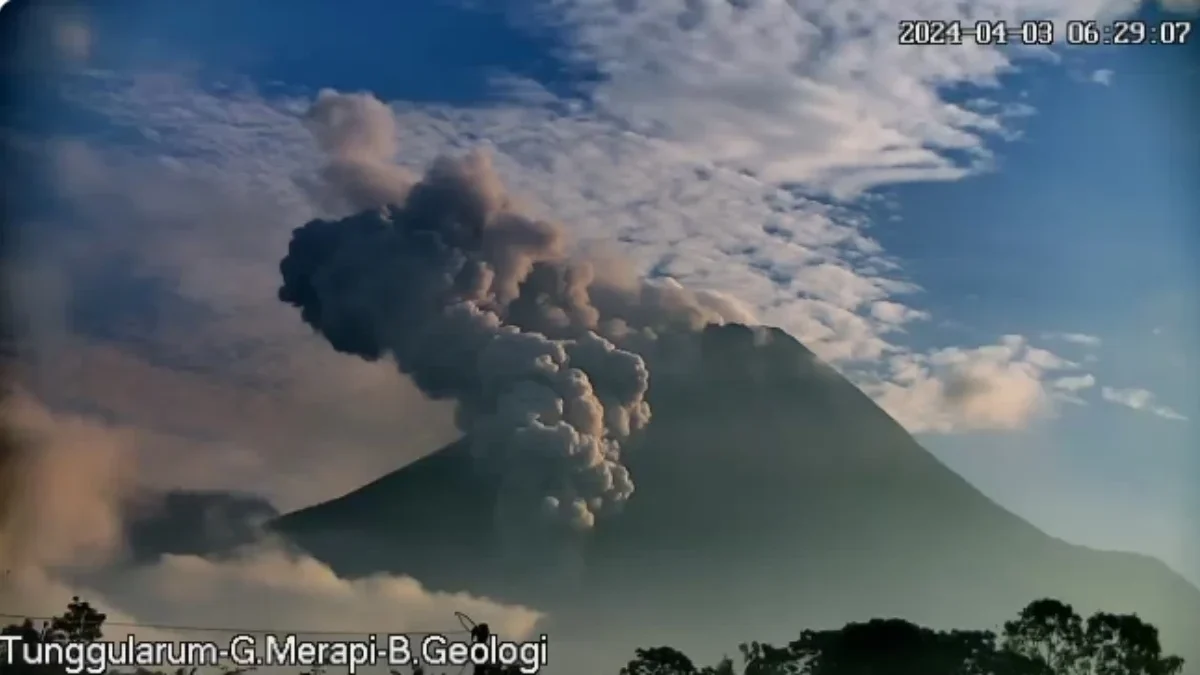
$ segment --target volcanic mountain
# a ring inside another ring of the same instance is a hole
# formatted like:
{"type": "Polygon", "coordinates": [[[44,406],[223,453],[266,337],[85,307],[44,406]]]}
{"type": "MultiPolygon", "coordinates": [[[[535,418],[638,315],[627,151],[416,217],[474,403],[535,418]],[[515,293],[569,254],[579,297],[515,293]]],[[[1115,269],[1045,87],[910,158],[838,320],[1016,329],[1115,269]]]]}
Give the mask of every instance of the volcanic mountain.
{"type": "Polygon", "coordinates": [[[1189,659],[1189,672],[1197,672],[1200,652],[1190,646],[1200,634],[1200,591],[1158,561],[1136,554],[1094,551],[1052,538],[993,502],[938,461],[868,397],[781,330],[715,324],[686,338],[697,357],[687,369],[651,368],[652,421],[624,456],[637,487],[622,513],[603,518],[581,539],[551,548],[512,552],[493,536],[497,481],[477,471],[465,441],[453,444],[343,497],[278,518],[272,526],[343,574],[358,576],[382,571],[409,574],[436,590],[465,591],[548,611],[551,635],[578,653],[591,649],[598,665],[570,668],[571,673],[611,672],[639,646],[670,643],[701,659],[714,659],[747,639],[787,641],[802,630],[880,616],[900,616],[933,626],[994,627],[1035,597],[1057,597],[1081,611],[1135,612],[1161,628],[1165,646],[1189,659]]]}

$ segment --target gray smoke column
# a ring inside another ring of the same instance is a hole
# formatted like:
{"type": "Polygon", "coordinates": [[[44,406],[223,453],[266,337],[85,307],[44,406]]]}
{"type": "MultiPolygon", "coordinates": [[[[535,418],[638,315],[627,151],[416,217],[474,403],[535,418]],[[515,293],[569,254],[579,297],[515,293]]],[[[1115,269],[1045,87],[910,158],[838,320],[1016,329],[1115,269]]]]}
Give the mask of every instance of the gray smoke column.
{"type": "Polygon", "coordinates": [[[484,152],[435,161],[421,180],[412,184],[385,166],[384,156],[396,153],[394,121],[383,104],[369,95],[322,92],[305,119],[329,161],[315,195],[322,202],[332,194],[368,210],[337,220],[314,220],[295,230],[282,269],[281,300],[300,308],[303,319],[340,351],[371,360],[390,357],[429,396],[458,402],[458,420],[483,468],[500,475],[502,511],[526,515],[537,510],[582,529],[591,528],[598,514],[620,508],[635,488],[622,459],[622,443],[651,420],[646,397],[650,376],[643,357],[621,346],[653,344],[661,332],[746,316],[737,303],[717,293],[693,293],[673,281],[646,283],[597,258],[591,262],[568,256],[563,227],[525,214],[509,196],[484,152]]]}
{"type": "Polygon", "coordinates": [[[301,308],[303,319],[323,334],[337,350],[374,360],[389,355],[428,395],[459,402],[459,422],[484,466],[504,474],[504,482],[521,496],[536,495],[539,507],[581,528],[591,527],[597,513],[619,506],[633,493],[633,485],[621,459],[621,443],[650,419],[646,397],[649,375],[641,356],[618,348],[595,332],[599,316],[581,285],[587,268],[571,266],[565,259],[560,228],[515,212],[484,154],[474,154],[460,160],[439,160],[411,190],[403,204],[365,212],[337,221],[313,221],[296,230],[281,268],[283,278],[280,299],[301,308]],[[558,337],[527,331],[510,321],[510,309],[516,305],[545,325],[557,327],[558,337]],[[555,267],[546,285],[532,288],[533,272],[544,267],[555,267]]]}

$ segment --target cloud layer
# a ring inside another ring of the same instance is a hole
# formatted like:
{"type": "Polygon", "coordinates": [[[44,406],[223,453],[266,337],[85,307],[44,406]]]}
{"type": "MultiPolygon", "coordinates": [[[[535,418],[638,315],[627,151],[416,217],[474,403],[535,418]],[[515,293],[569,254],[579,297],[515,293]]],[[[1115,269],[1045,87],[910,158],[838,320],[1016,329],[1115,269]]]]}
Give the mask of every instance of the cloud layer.
{"type": "MultiPolygon", "coordinates": [[[[907,326],[930,316],[914,304],[921,291],[868,234],[868,223],[852,209],[828,204],[695,157],[677,143],[619,131],[592,113],[503,104],[474,110],[395,105],[389,118],[386,106],[368,96],[304,117],[308,102],[242,92],[229,99],[201,92],[185,81],[114,78],[73,90],[72,98],[123,123],[137,123],[154,137],[155,153],[214,158],[153,172],[145,159],[126,159],[123,172],[114,170],[112,153],[86,145],[60,151],[61,180],[78,199],[92,199],[106,176],[136,176],[162,185],[150,194],[205,194],[185,227],[169,226],[152,203],[128,222],[155,221],[144,237],[157,245],[155,268],[175,268],[187,298],[218,309],[241,344],[252,334],[292,337],[281,356],[302,343],[285,314],[262,305],[270,292],[270,246],[280,247],[289,226],[316,213],[339,212],[401,194],[388,192],[443,153],[470,151],[483,138],[498,172],[533,214],[562,221],[586,248],[600,241],[636,273],[674,277],[693,288],[718,290],[739,298],[761,322],[784,327],[829,361],[844,366],[864,384],[879,378],[873,362],[933,358],[901,346],[907,326]],[[378,121],[366,137],[341,125],[355,114],[378,121]],[[213,204],[245,204],[226,216],[207,215],[213,204]],[[336,119],[312,143],[313,124],[336,119]],[[194,110],[186,126],[169,110],[194,110]],[[340,132],[350,139],[330,152],[340,132]],[[220,224],[254,222],[253,228],[220,224]],[[403,146],[400,157],[384,158],[403,146]]],[[[916,430],[951,431],[979,427],[957,412],[919,420],[901,392],[920,383],[892,378],[886,387],[872,388],[883,405],[916,430]]],[[[1020,379],[999,377],[987,390],[1026,387],[1008,400],[1027,400],[1033,391],[1020,379]]],[[[1093,347],[1098,340],[1078,334],[1052,338],[1093,347]]],[[[1035,419],[1042,405],[1016,405],[1035,419]]],[[[172,199],[170,209],[201,200],[172,199]]],[[[133,205],[148,198],[130,193],[133,205]]],[[[940,395],[925,399],[950,403],[940,395]]]]}
{"type": "Polygon", "coordinates": [[[878,185],[915,180],[953,180],[989,166],[989,142],[1010,132],[1009,118],[1022,109],[1009,103],[989,109],[950,100],[940,90],[954,86],[992,86],[1039,50],[1007,50],[970,43],[943,50],[903,47],[897,37],[899,21],[925,19],[973,21],[1045,18],[1059,21],[1116,16],[1136,9],[1138,0],[979,0],[874,0],[836,8],[818,0],[700,0],[661,3],[601,0],[566,0],[546,4],[538,18],[568,31],[573,57],[604,75],[591,94],[601,110],[640,134],[671,141],[681,152],[725,166],[748,170],[771,182],[794,182],[847,197],[878,185]]]}
{"type": "MultiPolygon", "coordinates": [[[[24,393],[17,393],[6,412],[20,442],[25,465],[20,493],[7,496],[0,532],[0,567],[10,571],[0,589],[0,599],[7,611],[40,616],[61,612],[72,595],[79,595],[101,607],[114,622],[198,626],[295,629],[305,631],[451,630],[457,627],[452,612],[462,611],[511,635],[528,635],[541,615],[523,607],[510,607],[462,594],[429,592],[411,578],[382,575],[356,580],[342,579],[324,564],[265,538],[218,559],[191,555],[167,555],[147,563],[129,564],[125,555],[125,519],[136,500],[146,497],[135,490],[136,452],[128,432],[87,416],[53,413],[24,393]]],[[[109,638],[135,632],[140,639],[186,637],[165,631],[126,626],[109,629],[109,638]]]]}
{"type": "Polygon", "coordinates": [[[971,349],[945,348],[926,355],[910,354],[895,356],[889,362],[890,380],[866,385],[865,390],[912,432],[944,432],[956,430],[1013,430],[1022,428],[1038,417],[1053,414],[1054,388],[1077,392],[1081,382],[1090,380],[1090,375],[1060,378],[1052,384],[1046,381],[1048,375],[1078,367],[1048,351],[1030,346],[1022,336],[1010,335],[1003,338],[999,344],[971,349]]]}
{"type": "Polygon", "coordinates": [[[1146,389],[1138,388],[1127,388],[1123,389],[1104,386],[1101,390],[1101,396],[1105,401],[1140,411],[1146,412],[1165,419],[1181,421],[1187,421],[1186,417],[1169,407],[1158,403],[1154,394],[1146,389]]]}

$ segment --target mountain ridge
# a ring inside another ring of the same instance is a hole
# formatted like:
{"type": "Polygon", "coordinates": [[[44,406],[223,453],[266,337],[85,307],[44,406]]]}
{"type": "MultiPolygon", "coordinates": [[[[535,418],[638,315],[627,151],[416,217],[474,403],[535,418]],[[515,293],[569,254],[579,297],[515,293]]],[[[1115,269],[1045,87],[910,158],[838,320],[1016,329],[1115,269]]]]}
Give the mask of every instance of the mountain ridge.
{"type": "Polygon", "coordinates": [[[457,442],[340,498],[280,517],[271,526],[341,572],[355,576],[381,571],[410,574],[435,590],[468,592],[548,610],[554,627],[576,641],[619,644],[626,654],[644,641],[672,643],[700,656],[745,639],[787,639],[796,630],[879,616],[898,616],[940,627],[995,626],[1035,597],[1058,597],[1085,611],[1134,612],[1161,627],[1166,645],[1188,658],[1193,673],[1200,655],[1184,650],[1189,636],[1200,635],[1200,590],[1158,560],[1135,554],[1094,551],[1051,537],[994,502],[936,459],[861,391],[781,329],[713,325],[671,347],[669,357],[650,355],[652,422],[625,455],[638,488],[621,513],[602,520],[564,555],[505,555],[491,528],[495,481],[474,469],[466,442],[457,442]],[[638,608],[638,627],[628,626],[631,606],[638,608]]]}

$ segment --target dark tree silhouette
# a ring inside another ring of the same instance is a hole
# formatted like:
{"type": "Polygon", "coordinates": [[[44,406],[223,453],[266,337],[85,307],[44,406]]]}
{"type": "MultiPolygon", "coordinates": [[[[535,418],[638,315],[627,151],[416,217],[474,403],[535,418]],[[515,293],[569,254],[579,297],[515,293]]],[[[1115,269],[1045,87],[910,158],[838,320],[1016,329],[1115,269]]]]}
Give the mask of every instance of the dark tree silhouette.
{"type": "Polygon", "coordinates": [[[715,666],[709,667],[697,668],[689,657],[674,648],[665,647],[636,650],[637,658],[621,669],[620,675],[735,675],[734,666],[732,659],[725,658],[715,666]]]}
{"type": "MultiPolygon", "coordinates": [[[[15,635],[20,636],[22,645],[43,642],[92,642],[103,637],[101,626],[107,617],[78,597],[73,597],[64,614],[52,617],[39,630],[31,619],[26,619],[20,624],[12,624],[0,630],[0,634],[8,636],[15,635]]],[[[32,665],[24,662],[23,653],[20,646],[14,645],[15,652],[12,659],[0,659],[0,675],[54,675],[66,671],[59,665],[32,665]]]]}
{"type": "Polygon", "coordinates": [[[88,603],[75,596],[68,605],[66,613],[60,616],[53,617],[50,622],[49,639],[57,641],[84,642],[92,642],[103,638],[101,627],[108,616],[99,612],[88,603]]]}
{"type": "Polygon", "coordinates": [[[802,632],[799,638],[782,648],[756,642],[742,645],[745,675],[779,675],[783,674],[832,675],[852,674],[857,675],[965,675],[1027,672],[1018,668],[1024,660],[1020,656],[997,651],[995,634],[985,631],[935,631],[898,619],[877,619],[864,623],[851,623],[839,629],[802,632]]]}
{"type": "MultiPolygon", "coordinates": [[[[969,630],[937,631],[899,619],[876,619],[863,623],[850,623],[839,629],[802,632],[798,639],[782,647],[756,642],[741,645],[744,675],[1177,675],[1182,669],[1183,659],[1163,654],[1156,628],[1131,615],[1095,614],[1085,621],[1069,606],[1055,600],[1038,600],[1025,607],[1016,620],[1006,623],[1000,635],[990,631],[969,630]]],[[[688,656],[670,647],[637,650],[635,658],[619,672],[623,675],[734,675],[733,664],[727,660],[713,668],[698,668],[688,656]]]]}
{"type": "Polygon", "coordinates": [[[0,660],[0,675],[30,675],[37,672],[34,666],[25,663],[22,649],[22,645],[38,643],[44,641],[49,629],[48,625],[40,629],[36,628],[32,620],[26,619],[20,624],[9,625],[0,631],[0,635],[21,637],[19,644],[0,644],[0,652],[3,656],[0,660]],[[5,652],[12,650],[11,659],[5,652]]]}
{"type": "MultiPolygon", "coordinates": [[[[1157,628],[1135,616],[1097,612],[1085,620],[1069,605],[1050,598],[1031,602],[997,634],[990,631],[970,630],[937,631],[899,619],[874,619],[864,623],[850,623],[836,630],[804,630],[797,639],[782,647],[756,642],[741,645],[742,675],[1179,675],[1184,663],[1180,657],[1163,653],[1157,628]]],[[[105,615],[75,596],[64,614],[52,618],[39,629],[29,620],[3,628],[2,634],[21,636],[21,643],[57,641],[91,642],[102,638],[105,615]]],[[[667,646],[635,650],[635,658],[620,670],[620,675],[737,675],[733,660],[726,658],[714,666],[698,667],[686,654],[667,646]]],[[[18,662],[10,666],[6,659],[0,660],[0,675],[61,675],[62,666],[32,666],[18,662]]],[[[475,669],[476,675],[515,675],[519,668],[487,666],[475,669]]],[[[166,675],[158,671],[139,669],[130,675],[166,675]]],[[[226,669],[225,675],[242,675],[247,671],[226,669]]],[[[303,675],[319,675],[325,669],[315,668],[303,675]]],[[[180,668],[174,675],[196,675],[180,668]]]]}
{"type": "Polygon", "coordinates": [[[1157,628],[1144,622],[1135,615],[1120,615],[1098,612],[1085,621],[1070,605],[1054,600],[1046,599],[1033,602],[1022,611],[1017,619],[1006,623],[1003,632],[1004,648],[1043,666],[1047,672],[1077,675],[1174,675],[1182,670],[1183,659],[1163,654],[1157,628]]]}
{"type": "Polygon", "coordinates": [[[620,671],[620,675],[697,675],[698,671],[691,659],[678,650],[666,646],[636,650],[636,658],[620,671]]]}

